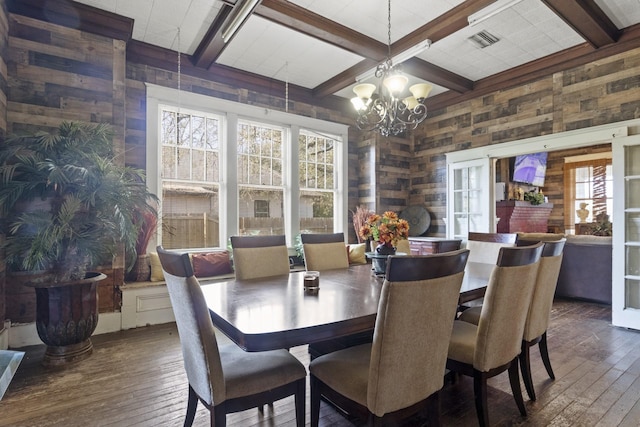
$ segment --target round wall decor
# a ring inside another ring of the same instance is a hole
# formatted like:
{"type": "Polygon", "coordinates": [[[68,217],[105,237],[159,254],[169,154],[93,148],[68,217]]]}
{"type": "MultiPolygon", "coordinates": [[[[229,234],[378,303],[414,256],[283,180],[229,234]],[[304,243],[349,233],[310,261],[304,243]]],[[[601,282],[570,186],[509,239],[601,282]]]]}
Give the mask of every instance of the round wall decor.
{"type": "Polygon", "coordinates": [[[429,213],[425,207],[418,205],[411,205],[400,212],[399,217],[408,221],[410,227],[409,230],[409,236],[420,236],[428,230],[431,221],[429,213]]]}

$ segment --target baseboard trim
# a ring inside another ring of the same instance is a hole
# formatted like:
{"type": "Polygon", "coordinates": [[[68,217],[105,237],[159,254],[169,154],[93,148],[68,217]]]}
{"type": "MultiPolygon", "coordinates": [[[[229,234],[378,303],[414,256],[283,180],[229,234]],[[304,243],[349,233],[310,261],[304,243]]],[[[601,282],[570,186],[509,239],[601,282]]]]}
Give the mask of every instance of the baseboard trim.
{"type": "MultiPolygon", "coordinates": [[[[175,320],[167,289],[165,283],[154,283],[153,285],[125,287],[122,291],[122,303],[121,312],[99,313],[98,324],[93,335],[96,335],[151,325],[174,322],[175,320]]],[[[4,330],[0,331],[0,349],[17,348],[42,344],[36,329],[35,322],[23,324],[11,324],[7,320],[4,330]]]]}

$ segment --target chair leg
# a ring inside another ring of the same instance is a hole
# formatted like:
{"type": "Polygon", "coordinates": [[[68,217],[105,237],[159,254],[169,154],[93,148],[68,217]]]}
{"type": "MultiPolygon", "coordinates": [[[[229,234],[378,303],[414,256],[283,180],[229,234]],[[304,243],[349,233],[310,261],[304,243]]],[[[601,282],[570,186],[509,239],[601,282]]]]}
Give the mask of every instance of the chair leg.
{"type": "Polygon", "coordinates": [[[211,408],[211,414],[210,419],[211,427],[226,427],[226,412],[225,401],[219,405],[211,408]]]}
{"type": "Polygon", "coordinates": [[[476,411],[480,427],[489,427],[487,394],[487,378],[481,371],[474,370],[474,394],[476,411]]]}
{"type": "Polygon", "coordinates": [[[532,379],[530,361],[529,343],[523,340],[521,348],[521,352],[519,356],[520,368],[527,393],[531,401],[535,401],[536,397],[532,379]]]}
{"type": "Polygon", "coordinates": [[[306,377],[297,381],[295,397],[296,427],[305,427],[305,416],[306,386],[306,377]]]}
{"type": "Polygon", "coordinates": [[[311,410],[310,413],[311,423],[311,427],[318,427],[319,423],[319,416],[321,396],[320,383],[313,375],[310,375],[310,394],[311,392],[310,401],[311,410]]]}
{"type": "Polygon", "coordinates": [[[429,427],[440,427],[441,425],[440,397],[440,391],[438,390],[428,397],[427,402],[427,406],[426,410],[428,411],[427,417],[429,427]]]}
{"type": "Polygon", "coordinates": [[[522,416],[526,418],[527,414],[523,399],[520,385],[520,381],[518,371],[518,357],[516,357],[511,363],[508,370],[511,387],[514,398],[522,416]]]}
{"type": "Polygon", "coordinates": [[[190,385],[189,386],[188,399],[187,410],[185,419],[184,423],[184,427],[191,427],[193,423],[195,417],[198,401],[198,397],[197,395],[190,385]]]}
{"type": "Polygon", "coordinates": [[[553,371],[551,365],[548,352],[547,339],[547,335],[546,330],[543,334],[539,343],[539,348],[542,360],[548,374],[551,379],[555,381],[555,376],[553,371]]]}

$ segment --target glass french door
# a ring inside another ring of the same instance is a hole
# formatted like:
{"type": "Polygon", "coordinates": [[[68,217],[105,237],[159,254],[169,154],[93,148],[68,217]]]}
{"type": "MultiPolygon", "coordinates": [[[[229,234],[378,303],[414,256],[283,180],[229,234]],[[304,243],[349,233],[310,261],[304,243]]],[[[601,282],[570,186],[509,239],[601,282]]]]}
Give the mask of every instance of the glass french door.
{"type": "Polygon", "coordinates": [[[491,218],[495,216],[495,209],[491,203],[493,196],[490,192],[490,180],[491,174],[489,158],[483,158],[474,160],[452,163],[448,163],[447,229],[447,237],[466,240],[469,232],[489,232],[492,228],[491,218]]]}
{"type": "Polygon", "coordinates": [[[612,222],[613,226],[612,301],[612,323],[617,326],[635,329],[640,329],[640,135],[613,139],[613,167],[614,193],[612,222]]]}

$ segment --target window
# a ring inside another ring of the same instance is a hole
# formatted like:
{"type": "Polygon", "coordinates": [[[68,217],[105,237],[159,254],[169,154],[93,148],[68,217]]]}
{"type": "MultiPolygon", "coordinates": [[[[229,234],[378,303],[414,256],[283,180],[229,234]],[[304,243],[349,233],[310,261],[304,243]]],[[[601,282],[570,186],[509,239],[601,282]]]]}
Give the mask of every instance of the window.
{"type": "Polygon", "coordinates": [[[161,211],[162,233],[162,241],[165,248],[190,248],[219,246],[219,160],[220,118],[200,113],[180,111],[165,106],[161,112],[160,138],[162,145],[161,193],[163,202],[161,211]]]}
{"type": "Polygon", "coordinates": [[[285,234],[289,245],[293,245],[296,235],[308,224],[318,231],[347,230],[347,149],[346,145],[348,126],[210,97],[147,84],[147,183],[151,191],[159,196],[161,221],[157,243],[169,248],[227,247],[228,236],[242,234],[285,234]]]}
{"type": "Polygon", "coordinates": [[[286,172],[283,155],[283,143],[285,132],[284,128],[271,126],[263,123],[240,121],[238,125],[237,138],[237,151],[238,157],[237,173],[239,209],[239,232],[243,235],[265,234],[269,235],[278,234],[285,234],[284,227],[284,213],[282,209],[275,209],[276,206],[281,207],[284,196],[283,178],[286,172]],[[257,206],[263,207],[258,211],[257,206]]]}
{"type": "Polygon", "coordinates": [[[255,200],[254,203],[254,216],[257,218],[269,218],[269,201],[267,200],[255,200]]]}
{"type": "Polygon", "coordinates": [[[333,222],[335,179],[334,173],[335,167],[334,149],[336,140],[328,136],[314,134],[310,132],[300,132],[298,139],[299,159],[300,203],[299,205],[300,229],[308,233],[333,233],[333,222]]]}
{"type": "Polygon", "coordinates": [[[612,163],[611,157],[582,160],[578,157],[573,159],[566,159],[564,176],[565,188],[564,198],[566,223],[564,229],[575,231],[576,224],[583,222],[590,223],[596,221],[597,215],[602,214],[612,215],[613,209],[613,189],[612,163]],[[586,209],[589,213],[583,213],[586,209]]]}

